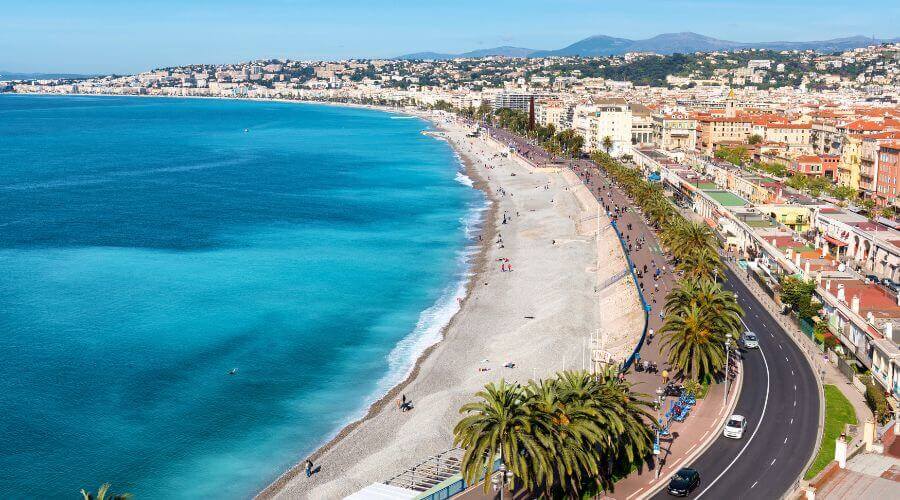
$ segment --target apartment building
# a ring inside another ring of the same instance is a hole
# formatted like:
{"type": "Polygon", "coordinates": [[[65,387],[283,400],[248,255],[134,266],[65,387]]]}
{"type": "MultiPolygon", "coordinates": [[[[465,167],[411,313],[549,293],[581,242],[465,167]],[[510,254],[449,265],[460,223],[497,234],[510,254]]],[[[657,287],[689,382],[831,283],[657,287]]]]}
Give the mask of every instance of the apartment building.
{"type": "Polygon", "coordinates": [[[658,114],[653,116],[653,122],[654,142],[662,149],[668,151],[678,150],[687,151],[694,151],[697,147],[697,130],[698,124],[697,120],[686,114],[658,114]]]}
{"type": "Polygon", "coordinates": [[[535,103],[535,122],[543,126],[553,125],[558,130],[570,128],[569,117],[571,106],[565,104],[561,101],[556,99],[541,99],[535,103]]]}
{"type": "Polygon", "coordinates": [[[582,104],[575,107],[573,119],[573,128],[585,139],[585,151],[595,151],[606,150],[604,143],[607,137],[611,143],[609,153],[615,156],[631,153],[632,147],[632,115],[628,103],[623,99],[617,98],[599,99],[589,104],[582,104]]]}
{"type": "Polygon", "coordinates": [[[752,132],[752,120],[747,117],[734,117],[706,115],[698,117],[698,121],[700,129],[700,149],[707,154],[711,155],[721,146],[727,146],[747,142],[752,132]]]}
{"type": "Polygon", "coordinates": [[[880,144],[876,160],[876,166],[877,178],[875,182],[876,187],[875,196],[883,205],[900,206],[900,198],[898,198],[898,177],[900,177],[900,147],[900,141],[893,141],[880,144]]]}
{"type": "Polygon", "coordinates": [[[633,145],[648,145],[654,142],[652,110],[644,105],[630,102],[629,106],[632,116],[631,141],[633,145]]]}
{"type": "Polygon", "coordinates": [[[794,172],[800,173],[808,176],[823,177],[834,180],[839,162],[840,157],[831,155],[801,155],[789,164],[789,168],[794,172]]]}

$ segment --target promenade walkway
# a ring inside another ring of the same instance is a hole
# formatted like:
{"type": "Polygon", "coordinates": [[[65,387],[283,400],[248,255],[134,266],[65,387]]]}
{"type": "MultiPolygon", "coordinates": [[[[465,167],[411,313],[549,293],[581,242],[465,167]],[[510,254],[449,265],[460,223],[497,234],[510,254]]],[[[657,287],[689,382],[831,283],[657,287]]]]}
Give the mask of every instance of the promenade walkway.
{"type": "MultiPolygon", "coordinates": [[[[657,363],[658,373],[639,372],[632,367],[625,375],[633,384],[636,391],[647,395],[648,399],[656,399],[658,390],[663,386],[663,372],[673,373],[660,348],[659,337],[650,338],[649,331],[658,332],[664,320],[665,295],[675,286],[676,276],[671,261],[661,248],[657,235],[624,192],[610,182],[594,163],[586,160],[574,160],[553,156],[524,139],[502,130],[490,129],[491,134],[499,141],[514,146],[524,159],[538,167],[554,164],[566,164],[573,170],[603,206],[614,215],[618,206],[617,226],[625,239],[626,250],[636,269],[644,275],[637,280],[642,286],[645,299],[650,307],[647,340],[640,351],[640,360],[657,363]],[[658,268],[658,278],[653,277],[658,268]]],[[[723,405],[724,386],[720,384],[712,386],[705,399],[699,401],[685,422],[672,422],[669,436],[660,440],[660,457],[663,467],[657,472],[657,464],[648,464],[617,483],[611,498],[630,500],[641,497],[659,489],[675,471],[701,453],[718,434],[719,426],[736,401],[740,390],[739,386],[730,390],[728,405],[723,405]]],[[[491,498],[491,496],[471,491],[465,498],[491,498]]],[[[668,401],[663,401],[664,407],[668,407],[668,401]]]]}

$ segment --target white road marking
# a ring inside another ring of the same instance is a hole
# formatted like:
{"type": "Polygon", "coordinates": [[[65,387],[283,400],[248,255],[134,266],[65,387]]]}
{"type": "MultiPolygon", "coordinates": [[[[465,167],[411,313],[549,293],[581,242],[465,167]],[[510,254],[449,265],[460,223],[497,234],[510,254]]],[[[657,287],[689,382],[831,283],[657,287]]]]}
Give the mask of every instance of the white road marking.
{"type": "Polygon", "coordinates": [[[779,349],[783,349],[783,346],[780,344],[778,344],[779,349]]]}
{"type": "MultiPolygon", "coordinates": [[[[759,350],[763,360],[766,372],[766,391],[761,415],[756,427],[751,435],[737,455],[719,475],[709,483],[707,487],[696,496],[699,498],[715,485],[733,466],[745,451],[757,434],[764,419],[766,413],[770,391],[770,370],[763,350],[760,348],[759,350]]],[[[741,319],[742,323],[746,329],[747,325],[741,319]]]]}
{"type": "Polygon", "coordinates": [[[790,425],[792,425],[794,420],[792,417],[790,420],[790,425]]]}
{"type": "Polygon", "coordinates": [[[631,498],[635,496],[641,491],[645,488],[643,487],[641,487],[632,494],[627,497],[626,496],[626,500],[631,498]]]}
{"type": "Polygon", "coordinates": [[[791,369],[792,377],[794,374],[794,373],[793,369],[791,369]]]}
{"type": "Polygon", "coordinates": [[[787,436],[784,441],[784,444],[786,444],[788,440],[787,436]]]}
{"type": "Polygon", "coordinates": [[[776,463],[777,457],[775,460],[774,458],[770,464],[770,466],[774,465],[775,461],[776,463]]]}
{"type": "Polygon", "coordinates": [[[794,389],[796,392],[797,388],[796,383],[794,386],[794,389]]]}
{"type": "Polygon", "coordinates": [[[795,401],[794,399],[793,406],[796,407],[797,403],[796,399],[795,401]]]}
{"type": "Polygon", "coordinates": [[[755,487],[758,483],[758,481],[756,481],[752,484],[754,485],[751,485],[751,489],[755,487]]]}

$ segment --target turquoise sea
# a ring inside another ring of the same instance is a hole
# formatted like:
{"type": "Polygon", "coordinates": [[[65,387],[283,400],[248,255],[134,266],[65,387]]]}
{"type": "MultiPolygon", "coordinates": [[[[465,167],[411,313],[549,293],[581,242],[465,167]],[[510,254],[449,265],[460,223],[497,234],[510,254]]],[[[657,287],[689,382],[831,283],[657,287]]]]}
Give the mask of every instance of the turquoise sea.
{"type": "Polygon", "coordinates": [[[436,340],[462,295],[472,240],[486,201],[470,184],[449,144],[423,135],[426,122],[374,111],[316,105],[242,101],[117,97],[0,95],[0,458],[0,496],[14,498],[77,498],[79,489],[112,482],[114,491],[129,491],[141,498],[241,498],[250,496],[334,434],[406,374],[418,353],[436,340]]]}

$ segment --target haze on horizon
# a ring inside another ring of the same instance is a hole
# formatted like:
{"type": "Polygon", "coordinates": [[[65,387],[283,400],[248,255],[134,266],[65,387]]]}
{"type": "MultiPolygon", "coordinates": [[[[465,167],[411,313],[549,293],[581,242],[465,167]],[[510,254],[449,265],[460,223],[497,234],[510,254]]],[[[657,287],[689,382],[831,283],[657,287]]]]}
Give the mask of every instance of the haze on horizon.
{"type": "Polygon", "coordinates": [[[0,70],[18,72],[133,73],[159,67],[198,63],[225,63],[267,58],[326,59],[394,57],[409,52],[430,51],[455,53],[504,45],[541,49],[557,49],[592,35],[601,34],[627,38],[645,38],[668,32],[690,31],[713,37],[742,42],[821,40],[856,35],[890,38],[898,36],[900,4],[885,0],[860,0],[851,7],[837,0],[760,0],[754,3],[702,0],[654,0],[620,3],[585,0],[517,0],[432,2],[393,0],[375,3],[358,0],[258,0],[254,2],[230,0],[155,1],[131,5],[112,0],[37,0],[4,6],[0,24],[0,70]]]}

